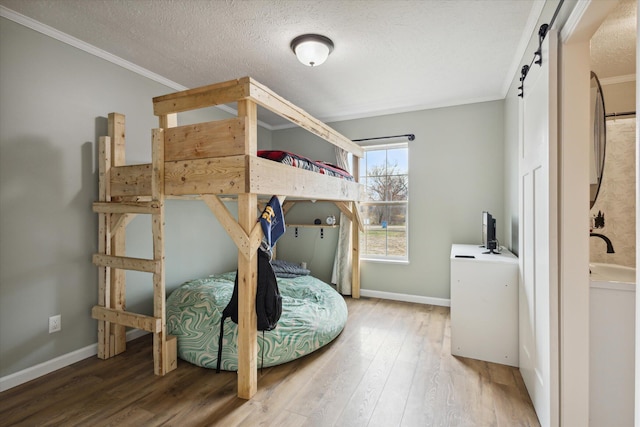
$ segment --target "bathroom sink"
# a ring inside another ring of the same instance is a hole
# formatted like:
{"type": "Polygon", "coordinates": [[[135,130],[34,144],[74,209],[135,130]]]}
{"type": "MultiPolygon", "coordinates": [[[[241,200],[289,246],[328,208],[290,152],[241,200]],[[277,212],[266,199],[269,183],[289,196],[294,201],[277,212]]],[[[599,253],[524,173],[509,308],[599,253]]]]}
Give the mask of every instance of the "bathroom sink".
{"type": "Polygon", "coordinates": [[[589,263],[591,280],[595,280],[613,282],[635,283],[636,273],[635,268],[612,264],[602,263],[589,263]]]}

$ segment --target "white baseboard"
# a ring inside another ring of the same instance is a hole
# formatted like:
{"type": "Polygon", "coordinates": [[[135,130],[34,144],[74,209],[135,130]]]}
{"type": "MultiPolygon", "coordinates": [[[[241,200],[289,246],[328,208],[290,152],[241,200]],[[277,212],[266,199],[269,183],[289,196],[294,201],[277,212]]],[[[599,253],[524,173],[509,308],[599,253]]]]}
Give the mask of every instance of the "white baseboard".
{"type": "MultiPolygon", "coordinates": [[[[48,374],[52,372],[93,356],[97,355],[97,343],[96,343],[55,358],[50,360],[9,375],[0,378],[0,393],[27,382],[48,374]]],[[[126,337],[127,342],[149,333],[142,330],[135,329],[127,332],[126,337]]]]}
{"type": "Polygon", "coordinates": [[[423,304],[450,307],[451,303],[449,299],[419,296],[406,294],[395,293],[380,291],[361,289],[360,296],[407,302],[423,304]]]}
{"type": "MultiPolygon", "coordinates": [[[[97,343],[96,343],[23,370],[0,378],[0,392],[2,392],[60,369],[85,359],[97,355],[97,343]]],[[[361,289],[361,296],[415,303],[433,305],[450,307],[450,299],[436,298],[380,291],[361,289]]],[[[135,329],[127,332],[127,341],[133,340],[149,333],[142,330],[135,329]]]]}

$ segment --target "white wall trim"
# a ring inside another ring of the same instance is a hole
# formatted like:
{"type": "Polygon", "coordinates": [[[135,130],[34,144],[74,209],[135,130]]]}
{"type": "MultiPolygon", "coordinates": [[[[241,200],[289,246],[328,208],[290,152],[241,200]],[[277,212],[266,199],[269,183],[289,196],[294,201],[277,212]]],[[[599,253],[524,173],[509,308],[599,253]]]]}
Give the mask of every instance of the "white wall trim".
{"type": "MultiPolygon", "coordinates": [[[[117,56],[56,29],[31,18],[14,11],[4,6],[0,5],[0,17],[5,18],[66,44],[126,69],[151,80],[178,91],[188,90],[189,88],[117,56]]],[[[215,107],[236,116],[238,111],[226,105],[217,105],[215,107]]],[[[273,126],[258,120],[259,125],[269,130],[273,130],[273,126]]]]}
{"type": "Polygon", "coordinates": [[[169,87],[178,91],[187,90],[188,88],[153,72],[130,62],[101,49],[31,18],[16,12],[4,6],[0,5],[0,16],[57,40],[100,58],[164,85],[169,87]]]}
{"type": "Polygon", "coordinates": [[[632,82],[636,81],[636,75],[634,74],[628,74],[630,75],[625,75],[606,78],[600,79],[601,86],[602,85],[608,85],[632,82]]]}
{"type": "MultiPolygon", "coordinates": [[[[28,368],[23,370],[0,378],[0,393],[53,372],[97,354],[97,343],[96,343],[28,368]]],[[[438,306],[451,307],[450,299],[420,296],[371,290],[361,289],[361,296],[374,298],[438,306]]],[[[126,341],[131,341],[149,333],[142,330],[134,329],[126,333],[126,341]]]]}
{"type": "Polygon", "coordinates": [[[407,302],[450,307],[451,303],[450,299],[438,298],[404,294],[373,290],[361,289],[360,296],[407,302]]]}
{"type": "Polygon", "coordinates": [[[587,9],[591,2],[591,0],[584,0],[576,3],[565,23],[559,32],[559,39],[561,43],[566,43],[574,34],[587,9]]]}
{"type": "MultiPolygon", "coordinates": [[[[12,388],[43,376],[85,359],[97,355],[97,343],[96,343],[63,355],[39,364],[0,378],[0,393],[12,388]]],[[[142,330],[134,329],[126,333],[126,340],[130,341],[149,333],[142,330]]]]}

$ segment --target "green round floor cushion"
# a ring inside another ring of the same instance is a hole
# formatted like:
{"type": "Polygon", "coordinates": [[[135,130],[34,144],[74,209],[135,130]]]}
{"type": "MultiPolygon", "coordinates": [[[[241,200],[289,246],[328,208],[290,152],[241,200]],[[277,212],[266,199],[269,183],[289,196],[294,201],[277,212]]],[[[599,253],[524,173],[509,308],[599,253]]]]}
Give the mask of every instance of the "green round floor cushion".
{"type": "MultiPolygon", "coordinates": [[[[258,367],[262,366],[266,367],[278,365],[304,356],[327,344],[337,337],[344,328],[347,318],[347,307],[343,297],[327,284],[311,276],[301,276],[288,279],[278,277],[278,284],[283,300],[283,311],[276,329],[263,333],[258,331],[258,367]]],[[[187,282],[175,290],[167,299],[167,325],[168,333],[177,337],[179,358],[202,367],[215,369],[217,364],[217,353],[221,314],[231,298],[236,273],[232,272],[187,282]]],[[[237,325],[229,319],[225,320],[221,369],[228,371],[237,371],[237,325]]]]}

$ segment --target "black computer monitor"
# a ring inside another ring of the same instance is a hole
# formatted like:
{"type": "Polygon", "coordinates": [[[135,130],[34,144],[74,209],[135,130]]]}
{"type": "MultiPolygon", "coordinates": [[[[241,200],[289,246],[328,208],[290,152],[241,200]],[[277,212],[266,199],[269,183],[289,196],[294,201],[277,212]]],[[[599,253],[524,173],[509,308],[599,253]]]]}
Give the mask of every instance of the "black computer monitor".
{"type": "Polygon", "coordinates": [[[482,211],[482,246],[489,250],[485,253],[496,253],[495,250],[497,249],[496,228],[496,221],[490,213],[486,211],[482,211]]]}

